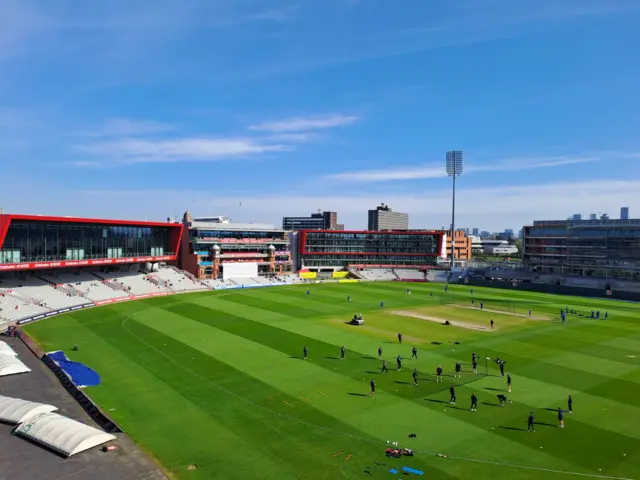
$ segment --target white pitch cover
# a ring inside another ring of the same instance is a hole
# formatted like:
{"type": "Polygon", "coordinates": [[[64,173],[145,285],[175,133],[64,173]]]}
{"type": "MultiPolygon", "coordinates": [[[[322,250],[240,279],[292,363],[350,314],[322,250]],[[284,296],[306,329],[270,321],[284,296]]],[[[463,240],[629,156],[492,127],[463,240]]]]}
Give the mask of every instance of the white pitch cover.
{"type": "Polygon", "coordinates": [[[117,438],[114,436],[92,427],[55,413],[43,413],[30,418],[16,428],[15,433],[43,445],[68,457],[89,449],[99,446],[117,438]]]}
{"type": "Polygon", "coordinates": [[[0,421],[11,424],[19,424],[38,414],[53,412],[58,410],[58,408],[54,406],[25,400],[16,398],[1,396],[0,394],[0,421]]]}
{"type": "Polygon", "coordinates": [[[222,265],[223,269],[223,280],[226,280],[230,278],[239,278],[258,277],[258,262],[239,262],[237,263],[225,263],[222,265]]]}

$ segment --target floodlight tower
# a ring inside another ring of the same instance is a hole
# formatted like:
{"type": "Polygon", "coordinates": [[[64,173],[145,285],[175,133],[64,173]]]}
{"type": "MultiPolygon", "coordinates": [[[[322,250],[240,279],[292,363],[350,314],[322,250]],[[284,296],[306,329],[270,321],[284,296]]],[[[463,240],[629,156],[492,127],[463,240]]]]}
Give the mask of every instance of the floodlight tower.
{"type": "Polygon", "coordinates": [[[453,269],[455,265],[455,196],[456,178],[462,174],[463,170],[463,151],[448,151],[446,154],[446,172],[448,176],[452,177],[453,182],[452,199],[452,211],[451,234],[451,268],[453,269]]]}

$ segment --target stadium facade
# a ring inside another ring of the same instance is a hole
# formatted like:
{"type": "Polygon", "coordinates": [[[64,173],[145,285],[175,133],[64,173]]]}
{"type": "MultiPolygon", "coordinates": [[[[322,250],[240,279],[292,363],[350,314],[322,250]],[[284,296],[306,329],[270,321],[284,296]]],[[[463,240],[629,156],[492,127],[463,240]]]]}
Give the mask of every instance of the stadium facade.
{"type": "Polygon", "coordinates": [[[233,223],[228,217],[210,217],[194,218],[187,211],[182,219],[185,230],[180,252],[180,267],[200,279],[217,279],[236,276],[264,276],[288,273],[294,271],[290,246],[289,232],[277,228],[273,225],[233,223]]]}
{"type": "Polygon", "coordinates": [[[530,269],[543,273],[553,273],[569,275],[634,279],[640,279],[640,219],[623,220],[602,218],[590,220],[535,221],[533,225],[524,227],[523,248],[523,263],[530,269]]]}
{"type": "Polygon", "coordinates": [[[102,266],[141,263],[172,262],[176,261],[184,226],[176,223],[151,222],[29,215],[10,215],[2,214],[0,218],[0,271],[21,271],[94,266],[102,266]]]}
{"type": "Polygon", "coordinates": [[[432,231],[344,231],[322,230],[304,230],[299,233],[298,242],[299,262],[302,269],[314,270],[376,267],[381,268],[424,268],[435,267],[442,251],[443,233],[432,231]]]}

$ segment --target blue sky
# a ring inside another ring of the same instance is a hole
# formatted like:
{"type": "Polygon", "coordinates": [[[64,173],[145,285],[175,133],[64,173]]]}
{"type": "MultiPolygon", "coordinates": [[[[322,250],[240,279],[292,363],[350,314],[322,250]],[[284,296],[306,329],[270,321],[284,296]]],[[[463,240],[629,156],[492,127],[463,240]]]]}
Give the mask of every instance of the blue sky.
{"type": "Polygon", "coordinates": [[[411,228],[438,227],[450,224],[450,181],[444,174],[444,153],[450,149],[465,150],[465,171],[458,183],[457,225],[494,230],[518,227],[535,219],[604,212],[617,217],[620,206],[630,206],[632,215],[640,213],[640,121],[639,2],[635,0],[474,0],[441,1],[419,0],[126,0],[0,0],[0,206],[10,212],[145,219],[160,219],[190,210],[197,215],[231,215],[234,220],[279,223],[282,216],[307,214],[319,209],[336,210],[348,228],[366,227],[366,210],[382,202],[411,215],[411,228]]]}

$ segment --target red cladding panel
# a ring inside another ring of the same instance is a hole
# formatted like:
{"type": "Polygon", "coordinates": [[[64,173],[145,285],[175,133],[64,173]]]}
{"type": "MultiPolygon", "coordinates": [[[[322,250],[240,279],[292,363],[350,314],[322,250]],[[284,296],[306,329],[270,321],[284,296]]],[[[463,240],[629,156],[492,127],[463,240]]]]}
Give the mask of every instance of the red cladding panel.
{"type": "Polygon", "coordinates": [[[8,230],[9,224],[11,219],[9,215],[0,214],[0,249],[2,249],[2,246],[8,230]]]}

